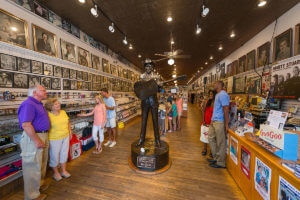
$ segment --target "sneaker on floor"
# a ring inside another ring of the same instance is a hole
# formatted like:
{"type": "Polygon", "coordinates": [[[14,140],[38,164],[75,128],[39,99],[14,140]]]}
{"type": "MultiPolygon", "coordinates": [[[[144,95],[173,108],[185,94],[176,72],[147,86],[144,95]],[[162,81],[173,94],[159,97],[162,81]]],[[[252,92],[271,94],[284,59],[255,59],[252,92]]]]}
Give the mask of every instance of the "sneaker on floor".
{"type": "Polygon", "coordinates": [[[113,144],[111,143],[113,142],[109,141],[105,143],[104,146],[107,146],[113,144]]]}
{"type": "Polygon", "coordinates": [[[43,200],[47,198],[47,195],[45,194],[40,194],[40,196],[32,200],[43,200]]]}
{"type": "Polygon", "coordinates": [[[114,141],[108,146],[111,148],[115,146],[116,145],[116,141],[114,141]]]}

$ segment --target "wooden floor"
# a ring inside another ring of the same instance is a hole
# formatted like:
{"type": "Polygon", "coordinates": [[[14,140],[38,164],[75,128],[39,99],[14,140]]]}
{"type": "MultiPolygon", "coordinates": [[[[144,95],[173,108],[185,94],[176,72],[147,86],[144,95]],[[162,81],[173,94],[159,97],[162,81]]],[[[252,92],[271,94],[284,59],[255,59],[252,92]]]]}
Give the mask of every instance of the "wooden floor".
{"type": "MultiPolygon", "coordinates": [[[[71,178],[56,182],[50,179],[52,173],[50,170],[48,180],[50,184],[49,188],[46,192],[49,200],[69,199],[74,200],[85,199],[122,199],[135,200],[153,199],[157,200],[178,199],[238,199],[244,199],[244,197],[231,177],[228,173],[226,169],[214,169],[209,167],[205,157],[201,156],[201,151],[202,145],[199,141],[199,137],[201,120],[201,113],[197,107],[190,105],[188,114],[188,118],[184,118],[182,124],[182,130],[177,132],[168,133],[166,138],[161,138],[169,143],[172,162],[171,168],[163,174],[155,175],[144,175],[134,172],[128,165],[128,159],[130,152],[130,144],[137,138],[140,128],[140,119],[135,120],[122,129],[118,131],[117,145],[113,148],[104,148],[104,151],[99,155],[92,154],[92,150],[84,153],[84,155],[68,164],[69,173],[73,174],[71,178]]],[[[6,199],[23,199],[23,191],[21,190],[6,199]]],[[[152,136],[152,123],[148,123],[147,136],[152,136]]]]}

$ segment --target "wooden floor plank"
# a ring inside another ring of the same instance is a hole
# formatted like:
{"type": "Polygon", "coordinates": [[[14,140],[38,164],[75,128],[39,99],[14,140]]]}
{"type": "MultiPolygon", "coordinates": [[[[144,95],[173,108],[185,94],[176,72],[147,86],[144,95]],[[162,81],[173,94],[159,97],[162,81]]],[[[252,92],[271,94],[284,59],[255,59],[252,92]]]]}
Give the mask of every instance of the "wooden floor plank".
{"type": "MultiPolygon", "coordinates": [[[[244,199],[244,197],[231,177],[225,169],[214,169],[209,167],[205,157],[201,156],[202,146],[199,140],[200,133],[201,115],[199,109],[195,106],[190,105],[189,109],[188,118],[183,118],[182,123],[182,130],[171,133],[167,133],[167,137],[161,138],[170,144],[170,156],[172,160],[172,165],[169,170],[164,173],[156,175],[145,175],[134,172],[128,165],[128,158],[130,155],[130,145],[134,140],[138,138],[140,127],[140,119],[134,120],[123,129],[118,130],[118,144],[113,148],[104,148],[104,151],[99,155],[92,154],[92,150],[84,153],[80,158],[68,163],[68,169],[72,175],[71,178],[56,182],[51,179],[52,171],[48,172],[48,179],[50,186],[46,192],[48,195],[48,199],[58,200],[63,199],[79,200],[84,199],[106,200],[113,199],[127,200],[153,199],[166,200],[170,199],[174,200],[185,199],[189,200],[204,199],[216,199],[220,200],[237,199],[244,199]]],[[[21,190],[6,198],[10,200],[18,200],[23,199],[23,191],[21,190]]],[[[147,130],[147,137],[153,137],[152,123],[149,118],[147,130]]]]}

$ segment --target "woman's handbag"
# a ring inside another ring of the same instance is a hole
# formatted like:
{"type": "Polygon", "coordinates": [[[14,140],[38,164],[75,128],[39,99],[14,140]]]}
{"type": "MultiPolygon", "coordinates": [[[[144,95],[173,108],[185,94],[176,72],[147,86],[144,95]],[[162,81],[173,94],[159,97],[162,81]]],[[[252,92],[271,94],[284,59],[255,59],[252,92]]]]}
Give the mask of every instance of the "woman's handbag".
{"type": "Polygon", "coordinates": [[[205,143],[209,143],[208,140],[208,135],[209,127],[202,125],[201,126],[201,130],[200,141],[205,143]]]}

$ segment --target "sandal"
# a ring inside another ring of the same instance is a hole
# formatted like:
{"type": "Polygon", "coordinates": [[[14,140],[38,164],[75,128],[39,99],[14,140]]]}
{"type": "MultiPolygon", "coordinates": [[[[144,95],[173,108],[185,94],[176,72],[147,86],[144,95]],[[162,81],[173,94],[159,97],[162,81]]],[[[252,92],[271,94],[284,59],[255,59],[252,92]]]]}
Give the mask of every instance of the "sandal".
{"type": "Polygon", "coordinates": [[[62,176],[57,176],[53,175],[53,179],[58,182],[58,181],[62,180],[62,176]]]}

